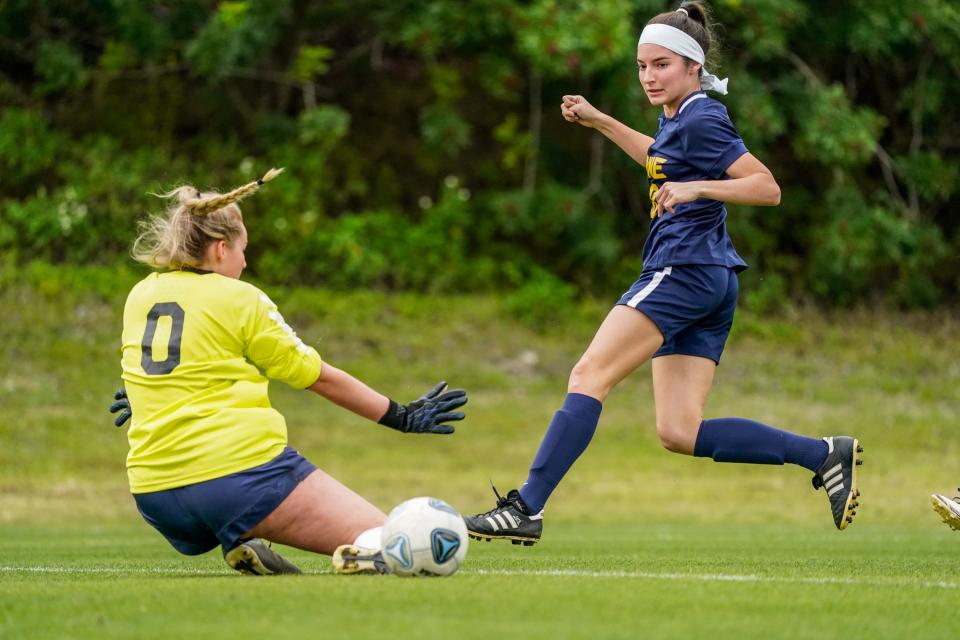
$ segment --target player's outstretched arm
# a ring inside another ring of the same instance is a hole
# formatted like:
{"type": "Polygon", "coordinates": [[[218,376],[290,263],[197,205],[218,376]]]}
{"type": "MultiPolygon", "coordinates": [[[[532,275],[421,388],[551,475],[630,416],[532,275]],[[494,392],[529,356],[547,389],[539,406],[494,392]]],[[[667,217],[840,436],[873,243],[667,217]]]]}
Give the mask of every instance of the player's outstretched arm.
{"type": "Polygon", "coordinates": [[[346,372],[324,362],[318,380],[308,388],[338,405],[371,420],[406,433],[426,433],[449,434],[454,432],[454,427],[447,423],[462,420],[465,416],[463,412],[454,411],[468,402],[466,392],[459,389],[445,391],[446,382],[441,382],[424,395],[406,405],[402,405],[381,394],[346,372]]]}
{"type": "Polygon", "coordinates": [[[634,160],[643,166],[646,162],[648,149],[654,142],[653,138],[631,128],[592,106],[582,95],[566,95],[562,97],[561,113],[565,120],[590,128],[594,128],[618,146],[634,160]]]}

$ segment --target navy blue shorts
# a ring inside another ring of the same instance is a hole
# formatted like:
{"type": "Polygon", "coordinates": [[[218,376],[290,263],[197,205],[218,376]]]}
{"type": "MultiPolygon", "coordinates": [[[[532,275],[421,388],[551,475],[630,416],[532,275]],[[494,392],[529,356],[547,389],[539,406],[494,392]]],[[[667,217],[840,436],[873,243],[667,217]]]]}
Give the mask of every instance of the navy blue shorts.
{"type": "Polygon", "coordinates": [[[134,495],[138,509],[144,519],[161,533],[176,550],[185,555],[200,555],[220,545],[225,553],[238,545],[242,535],[254,527],[276,509],[298,484],[317,468],[292,448],[286,447],[280,455],[263,465],[222,477],[178,488],[134,495]]]}
{"type": "Polygon", "coordinates": [[[718,364],[732,325],[739,288],[737,275],[734,269],[723,266],[703,265],[683,265],[642,272],[639,278],[620,299],[617,304],[633,307],[647,316],[657,325],[665,341],[653,357],[676,354],[706,357],[718,364]]]}

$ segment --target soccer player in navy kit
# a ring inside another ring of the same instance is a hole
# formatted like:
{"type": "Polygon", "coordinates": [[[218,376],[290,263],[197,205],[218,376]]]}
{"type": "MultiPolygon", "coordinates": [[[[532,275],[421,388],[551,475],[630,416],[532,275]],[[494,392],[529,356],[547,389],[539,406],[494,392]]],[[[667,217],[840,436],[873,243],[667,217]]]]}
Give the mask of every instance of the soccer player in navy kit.
{"type": "Polygon", "coordinates": [[[264,540],[331,555],[339,573],[386,572],[379,550],[384,513],[287,446],[287,430],[283,416],[269,405],[268,382],[272,379],[314,392],[359,415],[405,433],[453,433],[451,422],[465,417],[457,409],[468,401],[463,390],[444,391],[445,382],[408,405],[401,405],[326,362],[294,333],[266,293],[239,279],[245,267],[246,230],[237,201],[253,193],[279,173],[273,169],[262,178],[224,194],[200,192],[186,185],[166,195],[175,200],[167,213],[152,218],[134,244],[133,257],[159,270],[133,286],[124,307],[121,361],[125,386],[110,412],[123,411],[114,423],[120,426],[131,418],[127,466],[130,488],[141,515],[181,554],[198,555],[220,546],[228,565],[246,574],[298,573],[299,569],[271,549],[264,540]]]}
{"type": "Polygon", "coordinates": [[[651,358],[658,435],[665,449],[724,462],[800,465],[814,472],[813,486],[826,488],[836,528],[845,529],[858,507],[857,470],[861,448],[853,437],[808,438],[743,418],[703,419],[704,406],[732,323],[738,291],[737,273],[748,266],[735,250],[725,227],[726,203],[776,206],[781,192],[771,172],[746,149],[723,104],[707,96],[705,89],[726,93],[726,83],[705,71],[704,61],[711,39],[706,12],[699,2],[685,2],[679,10],[658,15],[646,24],[637,47],[638,76],[651,104],[664,108],[653,139],[598,111],[581,96],[563,95],[560,114],[569,122],[598,130],[645,168],[650,184],[650,232],[643,249],[643,272],[612,309],[570,375],[566,399],[549,426],[523,486],[500,497],[492,511],[465,518],[470,534],[478,539],[507,539],[528,545],[540,540],[544,506],[552,491],[588,445],[596,429],[604,398],[616,384],[651,358]]]}

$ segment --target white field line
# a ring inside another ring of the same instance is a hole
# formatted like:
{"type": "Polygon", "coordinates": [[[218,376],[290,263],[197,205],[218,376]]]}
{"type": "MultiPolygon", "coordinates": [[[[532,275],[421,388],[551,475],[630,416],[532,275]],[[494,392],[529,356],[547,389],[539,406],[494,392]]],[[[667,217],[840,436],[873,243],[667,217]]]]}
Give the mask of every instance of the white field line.
{"type": "Polygon", "coordinates": [[[481,575],[602,578],[632,578],[636,579],[707,582],[779,583],[784,584],[841,585],[887,587],[913,587],[935,589],[960,589],[960,582],[936,581],[918,581],[907,579],[856,578],[746,575],[732,574],[703,574],[629,571],[544,570],[493,570],[479,569],[468,573],[481,575]]]}
{"type": "MultiPolygon", "coordinates": [[[[671,573],[663,572],[558,570],[508,570],[468,569],[463,572],[469,575],[494,576],[517,576],[592,578],[630,578],[634,579],[700,582],[723,582],[834,585],[885,587],[911,587],[929,589],[960,589],[960,582],[936,581],[918,581],[906,579],[765,576],[759,575],[671,573]]],[[[61,566],[0,566],[0,573],[110,575],[202,576],[232,576],[234,572],[204,569],[170,568],[65,567],[61,566]]]]}

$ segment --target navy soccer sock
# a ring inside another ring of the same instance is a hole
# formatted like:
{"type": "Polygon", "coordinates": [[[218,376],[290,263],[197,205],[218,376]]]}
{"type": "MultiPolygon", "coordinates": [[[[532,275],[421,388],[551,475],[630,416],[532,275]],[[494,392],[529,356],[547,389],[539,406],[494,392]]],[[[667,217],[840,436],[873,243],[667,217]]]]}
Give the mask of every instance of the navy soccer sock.
{"type": "Polygon", "coordinates": [[[552,421],[546,432],[536,456],[531,466],[527,482],[519,489],[522,499],[532,515],[541,511],[547,500],[560,481],[589,444],[596,429],[603,403],[596,399],[579,393],[568,393],[561,409],[556,412],[552,421]]]}
{"type": "Polygon", "coordinates": [[[828,444],[821,439],[811,438],[780,430],[758,422],[741,418],[722,418],[702,421],[693,453],[699,457],[709,457],[718,462],[733,462],[759,464],[777,464],[792,463],[816,472],[826,458],[828,451],[828,444]]]}

